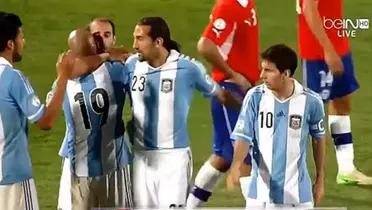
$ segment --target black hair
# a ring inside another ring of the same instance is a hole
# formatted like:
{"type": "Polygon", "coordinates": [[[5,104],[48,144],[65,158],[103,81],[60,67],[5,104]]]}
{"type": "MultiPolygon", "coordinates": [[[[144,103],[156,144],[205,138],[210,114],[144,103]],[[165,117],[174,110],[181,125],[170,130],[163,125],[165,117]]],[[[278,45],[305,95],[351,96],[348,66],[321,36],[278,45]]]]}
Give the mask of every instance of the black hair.
{"type": "Polygon", "coordinates": [[[9,40],[15,40],[19,32],[19,28],[23,25],[20,19],[16,14],[0,11],[0,52],[3,52],[5,49],[9,40]]]}
{"type": "Polygon", "coordinates": [[[296,52],[287,46],[283,44],[279,44],[271,46],[267,49],[261,54],[261,58],[265,60],[267,60],[275,64],[278,69],[282,73],[286,70],[290,70],[290,76],[293,76],[297,67],[297,56],[296,52]]]}
{"type": "Polygon", "coordinates": [[[136,24],[139,25],[143,25],[150,26],[151,30],[150,28],[149,36],[154,40],[159,37],[163,39],[164,41],[164,46],[168,51],[172,50],[172,49],[177,51],[180,52],[180,45],[175,41],[171,39],[170,30],[168,25],[164,19],[160,17],[144,17],[136,24]]]}

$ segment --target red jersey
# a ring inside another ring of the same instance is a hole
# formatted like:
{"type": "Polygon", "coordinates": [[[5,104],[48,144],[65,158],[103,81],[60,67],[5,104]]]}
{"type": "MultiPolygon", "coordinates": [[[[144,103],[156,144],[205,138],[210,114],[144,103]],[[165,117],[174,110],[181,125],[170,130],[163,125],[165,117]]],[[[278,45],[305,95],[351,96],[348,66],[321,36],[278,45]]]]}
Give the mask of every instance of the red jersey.
{"type": "MultiPolygon", "coordinates": [[[[210,17],[210,21],[202,36],[214,42],[218,47],[221,54],[230,67],[230,68],[244,76],[251,84],[255,84],[259,78],[259,49],[258,26],[257,16],[255,8],[255,4],[253,0],[217,0],[210,17]]],[[[212,76],[215,81],[222,81],[226,79],[225,74],[221,71],[214,67],[212,69],[212,76]]]]}
{"type": "MultiPolygon", "coordinates": [[[[342,0],[318,0],[318,10],[322,21],[323,27],[326,31],[326,33],[336,50],[341,57],[349,52],[349,47],[348,38],[340,36],[343,29],[339,29],[339,23],[343,17],[343,9],[342,0]]],[[[315,60],[324,59],[324,53],[323,49],[318,41],[311,31],[306,21],[302,11],[303,0],[297,0],[298,24],[298,29],[299,31],[298,36],[300,52],[301,57],[305,59],[311,60],[315,60]]]]}

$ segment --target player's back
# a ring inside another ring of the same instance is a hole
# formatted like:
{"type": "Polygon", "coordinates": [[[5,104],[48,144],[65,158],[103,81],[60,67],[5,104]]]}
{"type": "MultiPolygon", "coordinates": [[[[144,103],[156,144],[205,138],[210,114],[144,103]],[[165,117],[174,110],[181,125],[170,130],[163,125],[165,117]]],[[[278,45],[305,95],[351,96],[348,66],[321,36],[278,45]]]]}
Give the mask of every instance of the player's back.
{"type": "MultiPolygon", "coordinates": [[[[269,89],[262,85],[249,92],[252,96],[253,100],[252,104],[255,110],[255,128],[257,128],[253,142],[254,145],[253,150],[253,172],[252,177],[253,181],[250,187],[250,197],[256,199],[271,201],[278,204],[294,204],[312,202],[311,183],[306,164],[308,138],[309,134],[312,130],[314,115],[318,114],[321,120],[324,113],[314,113],[322,111],[316,109],[317,105],[322,106],[322,102],[316,94],[303,88],[300,84],[296,82],[294,95],[283,101],[278,100],[269,89]]],[[[324,133],[324,129],[318,131],[324,133]]]]}
{"type": "MultiPolygon", "coordinates": [[[[327,35],[331,41],[336,50],[338,54],[342,56],[349,52],[349,46],[348,39],[342,35],[344,28],[340,27],[340,23],[343,19],[343,0],[318,0],[318,11],[320,15],[322,23],[327,35]]],[[[297,0],[298,23],[299,31],[298,37],[301,57],[307,59],[311,60],[320,59],[324,59],[324,54],[323,49],[318,41],[311,31],[307,23],[303,14],[303,0],[297,0]]]]}
{"type": "MultiPolygon", "coordinates": [[[[259,79],[259,51],[258,20],[254,0],[218,0],[212,10],[209,24],[205,30],[203,36],[213,41],[219,48],[222,55],[232,69],[242,74],[253,84],[259,79]]],[[[214,80],[221,81],[225,79],[225,75],[216,68],[212,68],[212,75],[214,80]]]]}
{"type": "Polygon", "coordinates": [[[189,138],[187,130],[187,119],[194,89],[202,90],[206,95],[214,93],[217,85],[207,75],[200,73],[201,69],[205,70],[194,60],[184,56],[173,50],[172,50],[165,64],[158,68],[152,68],[145,62],[140,62],[135,56],[129,59],[127,66],[134,69],[131,87],[131,95],[133,102],[134,132],[134,148],[141,150],[153,150],[183,148],[189,147],[189,138]],[[200,81],[205,80],[206,82],[200,81]]]}
{"type": "Polygon", "coordinates": [[[11,65],[6,62],[4,58],[0,57],[0,82],[1,86],[0,91],[0,185],[6,184],[10,184],[23,181],[32,178],[31,161],[28,150],[28,120],[34,122],[39,119],[44,109],[29,83],[20,71],[13,69],[11,65]]]}
{"type": "Polygon", "coordinates": [[[68,80],[67,87],[63,107],[65,116],[67,129],[64,143],[67,148],[67,156],[71,159],[72,171],[78,176],[98,176],[110,172],[127,163],[129,159],[128,149],[124,139],[124,123],[122,119],[122,114],[129,77],[125,69],[123,64],[106,62],[100,66],[97,70],[92,73],[74,80],[68,80]]]}

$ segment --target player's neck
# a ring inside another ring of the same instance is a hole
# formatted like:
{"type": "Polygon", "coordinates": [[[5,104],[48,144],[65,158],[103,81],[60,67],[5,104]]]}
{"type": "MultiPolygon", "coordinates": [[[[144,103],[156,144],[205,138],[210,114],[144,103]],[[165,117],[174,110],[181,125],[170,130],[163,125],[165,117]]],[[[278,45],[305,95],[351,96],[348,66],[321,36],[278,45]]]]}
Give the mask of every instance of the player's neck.
{"type": "Polygon", "coordinates": [[[170,52],[165,49],[161,49],[159,55],[160,56],[158,56],[154,59],[148,62],[148,64],[154,68],[157,68],[161,66],[166,63],[168,57],[170,53],[170,52]]]}
{"type": "Polygon", "coordinates": [[[0,57],[2,57],[6,59],[9,63],[13,65],[12,55],[10,53],[4,52],[0,52],[0,57]]]}
{"type": "Polygon", "coordinates": [[[294,81],[291,79],[286,79],[284,82],[283,87],[278,90],[272,92],[279,100],[285,100],[292,96],[294,93],[295,88],[294,81]]]}

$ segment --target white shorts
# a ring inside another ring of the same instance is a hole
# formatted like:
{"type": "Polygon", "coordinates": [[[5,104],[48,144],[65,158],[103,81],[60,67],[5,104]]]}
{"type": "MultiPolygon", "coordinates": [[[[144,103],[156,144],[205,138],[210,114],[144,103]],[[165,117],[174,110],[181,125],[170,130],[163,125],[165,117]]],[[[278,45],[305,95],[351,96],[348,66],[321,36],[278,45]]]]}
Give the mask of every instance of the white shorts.
{"type": "Polygon", "coordinates": [[[33,178],[22,182],[12,184],[8,185],[0,185],[0,209],[3,210],[39,210],[39,209],[36,190],[33,178]]]}
{"type": "Polygon", "coordinates": [[[192,174],[192,165],[191,152],[189,148],[183,149],[175,149],[143,151],[134,151],[133,172],[133,185],[134,203],[136,208],[160,208],[181,207],[185,207],[185,205],[189,189],[189,185],[192,174]]]}
{"type": "Polygon", "coordinates": [[[311,209],[313,208],[313,204],[312,202],[308,202],[299,204],[276,204],[265,202],[260,201],[255,199],[251,199],[249,198],[247,199],[246,200],[246,208],[247,210],[254,209],[277,209],[289,209],[293,210],[297,209],[300,210],[311,209]]]}
{"type": "Polygon", "coordinates": [[[133,207],[132,189],[129,166],[118,170],[103,176],[89,177],[77,177],[70,172],[70,161],[66,159],[64,160],[62,174],[60,184],[58,203],[58,209],[65,210],[87,210],[96,207],[106,207],[129,208],[133,207]]]}

